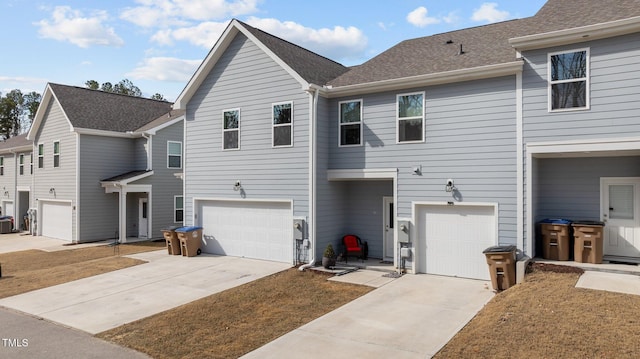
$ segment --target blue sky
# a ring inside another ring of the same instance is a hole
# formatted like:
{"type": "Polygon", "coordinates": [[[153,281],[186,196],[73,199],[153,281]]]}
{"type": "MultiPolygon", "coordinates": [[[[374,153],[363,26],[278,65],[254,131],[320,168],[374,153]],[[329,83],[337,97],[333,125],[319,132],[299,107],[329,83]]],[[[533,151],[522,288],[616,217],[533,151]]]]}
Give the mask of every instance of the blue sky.
{"type": "Polygon", "coordinates": [[[12,89],[43,92],[47,81],[83,87],[86,80],[116,83],[128,77],[146,96],[161,92],[170,102],[174,100],[232,18],[237,18],[254,26],[346,65],[360,64],[403,40],[501,21],[532,16],[544,5],[544,0],[510,1],[375,0],[321,0],[317,1],[291,0],[3,0],[0,4],[0,28],[3,34],[3,49],[0,53],[0,90],[3,94],[12,89]]]}

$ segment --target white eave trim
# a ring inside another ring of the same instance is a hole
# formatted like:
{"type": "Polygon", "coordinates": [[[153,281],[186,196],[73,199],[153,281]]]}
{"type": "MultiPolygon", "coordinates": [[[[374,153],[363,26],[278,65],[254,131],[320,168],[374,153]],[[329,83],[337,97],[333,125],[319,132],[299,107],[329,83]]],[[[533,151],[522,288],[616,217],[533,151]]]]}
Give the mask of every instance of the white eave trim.
{"type": "Polygon", "coordinates": [[[143,132],[150,135],[156,135],[157,131],[159,131],[163,129],[185,120],[185,116],[184,114],[182,115],[177,117],[171,120],[154,127],[144,131],[137,130],[136,132],[143,132]]]}
{"type": "Polygon", "coordinates": [[[583,153],[606,151],[631,151],[640,149],[640,137],[632,137],[630,138],[618,138],[610,139],[606,138],[600,139],[593,139],[558,141],[527,143],[526,145],[528,153],[535,154],[563,153],[578,152],[585,152],[583,153]]]}
{"type": "Polygon", "coordinates": [[[93,129],[79,128],[74,128],[72,131],[82,135],[91,135],[109,137],[127,138],[131,138],[142,137],[141,133],[131,131],[125,132],[112,131],[104,130],[93,129]]]}
{"type": "Polygon", "coordinates": [[[102,187],[104,188],[125,186],[132,182],[134,182],[152,175],[154,174],[154,173],[153,169],[152,171],[148,171],[144,173],[137,176],[118,181],[102,181],[100,182],[102,187]]]}
{"type": "Polygon", "coordinates": [[[33,149],[33,145],[31,144],[27,144],[29,145],[25,145],[14,147],[10,147],[0,150],[0,154],[9,154],[13,153],[18,154],[27,152],[31,152],[33,149]]]}
{"type": "Polygon", "coordinates": [[[392,179],[396,178],[398,172],[397,168],[375,168],[371,169],[339,169],[327,170],[327,179],[330,181],[364,180],[370,179],[371,180],[383,179],[385,178],[392,179]]]}
{"type": "Polygon", "coordinates": [[[349,96],[377,92],[428,86],[498,77],[512,75],[522,72],[523,66],[523,61],[519,60],[511,62],[482,66],[416,76],[365,83],[353,85],[334,87],[325,87],[325,93],[329,98],[334,97],[349,96]]]}
{"type": "Polygon", "coordinates": [[[521,51],[558,46],[624,35],[640,31],[640,17],[633,17],[625,19],[573,28],[518,37],[509,39],[509,43],[515,48],[521,51]]]}

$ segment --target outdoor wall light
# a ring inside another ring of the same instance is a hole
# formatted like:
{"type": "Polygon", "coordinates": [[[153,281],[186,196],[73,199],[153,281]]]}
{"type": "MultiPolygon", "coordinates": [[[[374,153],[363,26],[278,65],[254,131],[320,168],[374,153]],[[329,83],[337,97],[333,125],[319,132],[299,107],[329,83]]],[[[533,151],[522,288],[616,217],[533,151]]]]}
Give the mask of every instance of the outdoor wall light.
{"type": "Polygon", "coordinates": [[[233,189],[235,190],[233,191],[238,191],[243,188],[242,187],[241,182],[238,180],[237,180],[234,185],[233,189]]]}
{"type": "Polygon", "coordinates": [[[4,191],[4,195],[7,197],[9,197],[9,191],[4,191]]]}
{"type": "Polygon", "coordinates": [[[49,189],[49,193],[52,194],[56,195],[55,194],[55,187],[54,189],[53,187],[49,189]]]}
{"type": "Polygon", "coordinates": [[[445,191],[448,192],[452,192],[452,191],[457,188],[454,186],[454,182],[453,179],[448,179],[445,186],[445,191]]]}

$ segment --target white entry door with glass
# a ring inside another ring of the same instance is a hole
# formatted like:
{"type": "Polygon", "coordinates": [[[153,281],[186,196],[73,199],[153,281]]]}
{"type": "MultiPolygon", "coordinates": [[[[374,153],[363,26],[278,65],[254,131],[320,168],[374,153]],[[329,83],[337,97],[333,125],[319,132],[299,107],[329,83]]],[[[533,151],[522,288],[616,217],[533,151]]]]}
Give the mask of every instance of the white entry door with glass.
{"type": "Polygon", "coordinates": [[[627,178],[601,178],[601,218],[605,225],[603,235],[603,254],[607,256],[640,258],[640,216],[638,212],[640,195],[640,178],[632,177],[627,178]]]}

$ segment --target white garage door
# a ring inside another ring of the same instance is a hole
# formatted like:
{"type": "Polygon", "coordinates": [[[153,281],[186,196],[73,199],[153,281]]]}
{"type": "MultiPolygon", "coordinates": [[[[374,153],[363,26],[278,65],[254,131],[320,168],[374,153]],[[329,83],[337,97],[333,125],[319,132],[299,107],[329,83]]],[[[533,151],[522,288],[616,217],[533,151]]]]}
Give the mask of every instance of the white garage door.
{"type": "Polygon", "coordinates": [[[61,202],[51,202],[43,201],[42,203],[40,228],[43,236],[71,241],[72,239],[72,210],[71,203],[61,202]]]}
{"type": "Polygon", "coordinates": [[[203,252],[215,254],[226,255],[283,262],[293,262],[293,246],[292,241],[293,225],[291,202],[256,202],[234,201],[203,201],[199,203],[199,223],[203,228],[203,239],[204,243],[203,252]]]}
{"type": "Polygon", "coordinates": [[[417,215],[418,235],[420,241],[418,271],[425,273],[488,280],[490,279],[488,268],[483,250],[497,244],[495,206],[481,206],[457,205],[452,206],[436,205],[423,205],[417,207],[417,215]]]}

